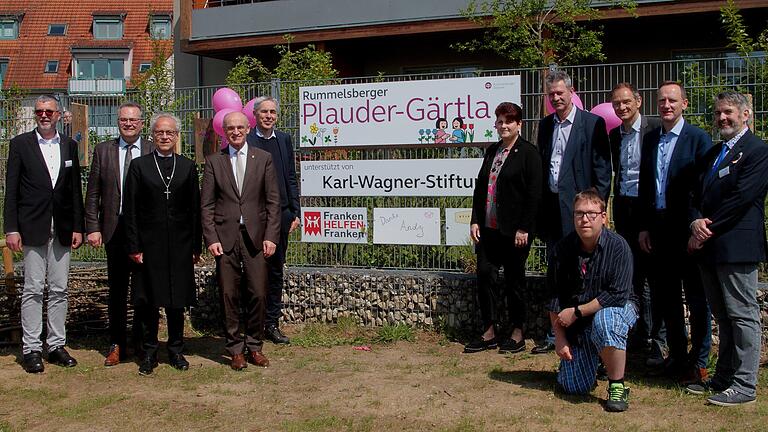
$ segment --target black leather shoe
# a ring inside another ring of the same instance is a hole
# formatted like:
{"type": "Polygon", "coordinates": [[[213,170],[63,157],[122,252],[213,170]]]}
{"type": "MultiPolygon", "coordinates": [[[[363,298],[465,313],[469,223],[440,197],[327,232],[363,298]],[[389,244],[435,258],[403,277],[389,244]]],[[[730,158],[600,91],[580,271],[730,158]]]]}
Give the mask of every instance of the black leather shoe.
{"type": "Polygon", "coordinates": [[[521,352],[525,350],[525,340],[517,341],[510,339],[506,340],[499,344],[499,354],[508,354],[521,352]]]}
{"type": "Polygon", "coordinates": [[[48,362],[64,367],[73,367],[77,365],[77,361],[72,357],[69,354],[64,347],[59,347],[48,353],[48,362]]]}
{"type": "Polygon", "coordinates": [[[544,341],[544,342],[533,347],[531,351],[532,354],[543,354],[551,352],[555,350],[555,346],[553,342],[544,341]]]}
{"type": "Polygon", "coordinates": [[[182,354],[169,354],[169,364],[175,369],[184,371],[189,369],[189,363],[182,354]]]}
{"type": "Polygon", "coordinates": [[[468,343],[464,347],[464,353],[474,353],[492,349],[496,349],[498,346],[496,338],[486,340],[479,338],[468,343]]]}
{"type": "Polygon", "coordinates": [[[34,351],[23,355],[23,367],[27,373],[40,373],[44,371],[44,366],[42,357],[42,353],[39,351],[34,351]]]}
{"type": "Polygon", "coordinates": [[[151,375],[154,369],[158,364],[156,357],[149,355],[144,357],[139,366],[139,374],[144,376],[151,375]]]}
{"type": "Polygon", "coordinates": [[[276,344],[289,344],[290,340],[287,336],[282,333],[278,326],[270,326],[266,328],[265,333],[266,338],[276,344]]]}

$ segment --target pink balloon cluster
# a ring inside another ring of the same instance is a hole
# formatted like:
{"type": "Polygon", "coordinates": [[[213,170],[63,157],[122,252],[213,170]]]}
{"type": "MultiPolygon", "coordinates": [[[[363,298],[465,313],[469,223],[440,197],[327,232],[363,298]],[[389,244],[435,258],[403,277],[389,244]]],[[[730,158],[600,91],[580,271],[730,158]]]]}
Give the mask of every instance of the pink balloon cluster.
{"type": "Polygon", "coordinates": [[[609,134],[612,129],[613,129],[621,124],[621,119],[616,115],[611,103],[610,102],[607,102],[596,105],[590,111],[590,112],[601,117],[605,120],[606,126],[606,130],[609,134]]]}
{"type": "Polygon", "coordinates": [[[214,130],[221,138],[221,148],[226,147],[227,143],[226,135],[224,130],[223,121],[225,116],[232,112],[241,112],[247,117],[251,128],[256,127],[256,119],[253,112],[255,98],[247,102],[244,106],[240,97],[237,92],[229,88],[220,88],[214,94],[212,98],[212,104],[214,111],[213,126],[214,130]]]}

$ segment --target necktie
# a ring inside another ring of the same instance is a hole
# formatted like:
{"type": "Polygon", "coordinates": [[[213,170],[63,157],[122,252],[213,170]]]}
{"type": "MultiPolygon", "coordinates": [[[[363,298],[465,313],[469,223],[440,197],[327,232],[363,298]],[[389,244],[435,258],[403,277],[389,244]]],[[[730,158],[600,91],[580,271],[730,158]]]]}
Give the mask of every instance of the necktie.
{"type": "Polygon", "coordinates": [[[126,176],[127,176],[128,170],[132,160],[132,150],[135,146],[135,144],[128,144],[126,147],[126,152],[124,160],[122,175],[121,182],[120,187],[121,185],[121,190],[123,189],[126,176]]]}
{"type": "Polygon", "coordinates": [[[722,147],[721,151],[719,155],[711,169],[709,173],[709,177],[711,177],[716,172],[718,167],[724,158],[727,153],[729,149],[727,145],[723,144],[722,147]]]}
{"type": "Polygon", "coordinates": [[[244,181],[245,163],[244,161],[246,157],[242,156],[240,151],[237,151],[236,156],[236,178],[238,190],[239,193],[242,194],[243,183],[244,181]]]}

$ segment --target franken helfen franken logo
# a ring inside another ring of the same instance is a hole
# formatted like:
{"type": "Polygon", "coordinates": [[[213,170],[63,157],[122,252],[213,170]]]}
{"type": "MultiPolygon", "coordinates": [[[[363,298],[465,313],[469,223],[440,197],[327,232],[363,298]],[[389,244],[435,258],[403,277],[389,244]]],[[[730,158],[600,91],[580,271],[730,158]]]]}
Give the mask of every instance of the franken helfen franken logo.
{"type": "Polygon", "coordinates": [[[308,235],[321,235],[321,212],[317,211],[304,211],[304,233],[308,235]]]}

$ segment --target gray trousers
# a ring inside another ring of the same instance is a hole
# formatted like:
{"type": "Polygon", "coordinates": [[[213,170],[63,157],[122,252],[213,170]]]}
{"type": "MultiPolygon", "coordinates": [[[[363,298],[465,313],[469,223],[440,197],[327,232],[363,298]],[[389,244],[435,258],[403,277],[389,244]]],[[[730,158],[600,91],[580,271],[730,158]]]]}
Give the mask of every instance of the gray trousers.
{"type": "Polygon", "coordinates": [[[756,262],[747,264],[719,264],[714,267],[701,265],[700,269],[702,276],[705,293],[713,314],[718,324],[720,341],[716,371],[713,379],[719,384],[727,385],[742,394],[755,397],[761,346],[761,324],[760,311],[756,296],[758,271],[756,262]]]}
{"type": "Polygon", "coordinates": [[[44,291],[47,279],[48,287],[47,314],[47,346],[49,351],[66,345],[66,333],[65,326],[67,314],[67,284],[70,261],[70,247],[61,245],[58,239],[53,234],[46,244],[41,246],[23,246],[24,268],[24,286],[21,299],[21,318],[23,334],[23,355],[35,351],[42,352],[43,345],[41,341],[44,291]]]}

